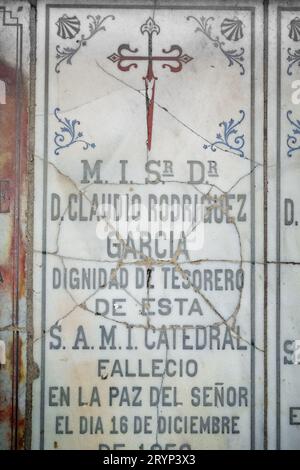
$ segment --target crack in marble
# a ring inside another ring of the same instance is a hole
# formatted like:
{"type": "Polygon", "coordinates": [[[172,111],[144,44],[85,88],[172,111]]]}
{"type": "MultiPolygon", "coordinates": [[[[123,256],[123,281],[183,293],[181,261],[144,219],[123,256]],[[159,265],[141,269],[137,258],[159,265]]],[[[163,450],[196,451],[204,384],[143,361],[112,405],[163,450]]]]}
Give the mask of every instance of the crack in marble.
{"type": "MultiPolygon", "coordinates": [[[[154,99],[154,104],[158,107],[163,110],[178,123],[195,135],[210,145],[214,143],[203,136],[197,131],[176,116],[169,110],[163,106],[154,99]]],[[[145,99],[145,95],[144,92],[136,88],[128,83],[124,80],[119,78],[115,75],[113,73],[109,72],[96,60],[97,66],[106,74],[122,84],[140,95],[145,99]]],[[[240,154],[231,150],[225,149],[217,145],[214,145],[215,148],[230,155],[238,156],[241,160],[240,154]]],[[[262,163],[255,161],[248,157],[244,156],[243,160],[251,161],[257,165],[263,167],[262,163]]],[[[147,150],[147,158],[149,153],[147,150]]]]}

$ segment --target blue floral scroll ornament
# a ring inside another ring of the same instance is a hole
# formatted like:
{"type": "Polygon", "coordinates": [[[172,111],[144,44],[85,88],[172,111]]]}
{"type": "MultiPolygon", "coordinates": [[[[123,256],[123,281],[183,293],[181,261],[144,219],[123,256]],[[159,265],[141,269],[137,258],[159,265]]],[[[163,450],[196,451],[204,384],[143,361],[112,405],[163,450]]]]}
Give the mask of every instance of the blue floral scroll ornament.
{"type": "Polygon", "coordinates": [[[300,66],[300,49],[294,51],[290,48],[287,49],[288,55],[287,60],[289,63],[287,70],[287,74],[290,75],[292,75],[293,71],[292,70],[293,66],[296,65],[300,66]]]}
{"type": "Polygon", "coordinates": [[[233,153],[235,153],[243,159],[244,155],[243,148],[245,143],[244,134],[240,135],[235,135],[239,132],[237,128],[245,118],[245,112],[242,110],[240,110],[241,118],[235,122],[233,118],[228,121],[224,121],[219,124],[223,131],[216,134],[216,140],[212,143],[203,145],[204,149],[210,148],[214,153],[218,148],[227,149],[233,153]]]}
{"type": "Polygon", "coordinates": [[[287,118],[290,123],[293,127],[292,129],[293,135],[289,134],[288,133],[287,140],[288,151],[287,153],[288,157],[292,157],[293,152],[300,150],[300,137],[298,142],[298,136],[300,136],[300,120],[295,120],[294,122],[291,118],[292,111],[290,109],[287,113],[287,118]]]}
{"type": "Polygon", "coordinates": [[[78,125],[80,125],[80,121],[76,120],[77,119],[72,120],[65,118],[61,118],[57,115],[60,111],[60,109],[55,107],[54,114],[57,120],[61,125],[59,132],[55,132],[54,142],[56,146],[54,153],[59,156],[60,151],[76,143],[82,143],[83,145],[82,149],[87,150],[90,146],[93,150],[96,146],[95,143],[89,143],[83,139],[83,132],[77,132],[76,127],[78,125]]]}
{"type": "MultiPolygon", "coordinates": [[[[223,41],[220,41],[219,37],[213,35],[211,22],[215,21],[214,17],[209,17],[207,18],[203,16],[199,19],[193,16],[188,16],[187,19],[188,21],[192,19],[199,25],[196,27],[195,32],[200,32],[204,34],[211,42],[214,46],[221,51],[228,61],[229,68],[235,64],[238,64],[240,68],[240,75],[245,75],[245,68],[243,64],[244,60],[244,53],[245,51],[243,47],[239,49],[232,49],[228,50],[224,48],[225,44],[223,41]]],[[[242,29],[240,29],[237,36],[237,40],[242,37],[242,29]]],[[[224,28],[223,30],[222,34],[224,34],[224,28]]],[[[222,26],[224,27],[224,21],[222,26]]]]}

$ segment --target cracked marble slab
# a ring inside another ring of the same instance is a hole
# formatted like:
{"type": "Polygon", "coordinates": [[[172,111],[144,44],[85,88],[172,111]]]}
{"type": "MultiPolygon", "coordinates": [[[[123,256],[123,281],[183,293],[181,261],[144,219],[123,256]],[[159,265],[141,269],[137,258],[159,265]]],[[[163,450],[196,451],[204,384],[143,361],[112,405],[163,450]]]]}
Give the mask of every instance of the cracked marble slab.
{"type": "Polygon", "coordinates": [[[227,2],[153,2],[115,2],[99,4],[39,1],[37,15],[37,67],[35,181],[35,217],[34,258],[34,356],[40,372],[33,384],[33,416],[32,441],[34,448],[58,449],[250,449],[263,447],[263,301],[263,183],[263,11],[261,2],[239,2],[236,7],[227,2]]]}

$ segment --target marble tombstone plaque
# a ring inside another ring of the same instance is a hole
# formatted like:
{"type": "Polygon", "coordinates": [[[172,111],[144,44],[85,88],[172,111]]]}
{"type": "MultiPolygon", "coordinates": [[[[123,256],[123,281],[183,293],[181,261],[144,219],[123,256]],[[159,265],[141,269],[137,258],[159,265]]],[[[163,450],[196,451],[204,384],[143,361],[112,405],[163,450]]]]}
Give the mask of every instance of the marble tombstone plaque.
{"type": "Polygon", "coordinates": [[[113,2],[38,2],[37,31],[34,265],[34,359],[40,371],[33,383],[32,447],[38,449],[256,449],[267,447],[299,448],[299,368],[295,364],[295,342],[300,336],[297,314],[299,275],[295,255],[299,242],[297,207],[299,168],[299,101],[291,101],[299,68],[299,10],[271,1],[268,26],[262,1],[216,2],[193,1],[181,2],[123,1],[113,2]],[[266,110],[268,114],[269,140],[265,143],[266,110]],[[271,61],[266,69],[266,43],[271,61]],[[270,180],[267,198],[267,173],[270,180]]]}

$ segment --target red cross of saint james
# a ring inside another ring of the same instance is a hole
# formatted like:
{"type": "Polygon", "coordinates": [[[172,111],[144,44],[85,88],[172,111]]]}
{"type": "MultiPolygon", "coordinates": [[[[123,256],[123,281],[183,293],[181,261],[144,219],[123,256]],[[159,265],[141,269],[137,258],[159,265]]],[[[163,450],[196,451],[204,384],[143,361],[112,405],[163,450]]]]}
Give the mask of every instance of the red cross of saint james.
{"type": "Polygon", "coordinates": [[[153,123],[153,117],[155,94],[155,82],[158,78],[154,75],[153,66],[153,62],[158,61],[163,62],[162,67],[164,68],[168,67],[170,71],[176,73],[181,71],[184,63],[185,64],[189,63],[193,58],[186,54],[183,54],[182,48],[177,45],[170,46],[169,50],[163,49],[162,52],[166,55],[159,56],[153,55],[153,36],[154,32],[157,36],[160,32],[160,27],[155,22],[153,18],[149,17],[145,24],[140,27],[140,30],[142,34],[148,33],[148,56],[141,56],[135,55],[138,51],[138,49],[131,49],[129,44],[121,44],[118,48],[117,53],[114,53],[107,58],[117,64],[119,70],[127,72],[132,68],[138,68],[137,61],[145,61],[148,63],[147,74],[143,79],[145,83],[146,113],[147,127],[147,147],[149,151],[151,150],[153,123]],[[124,55],[124,51],[128,51],[132,55],[124,55]]]}

